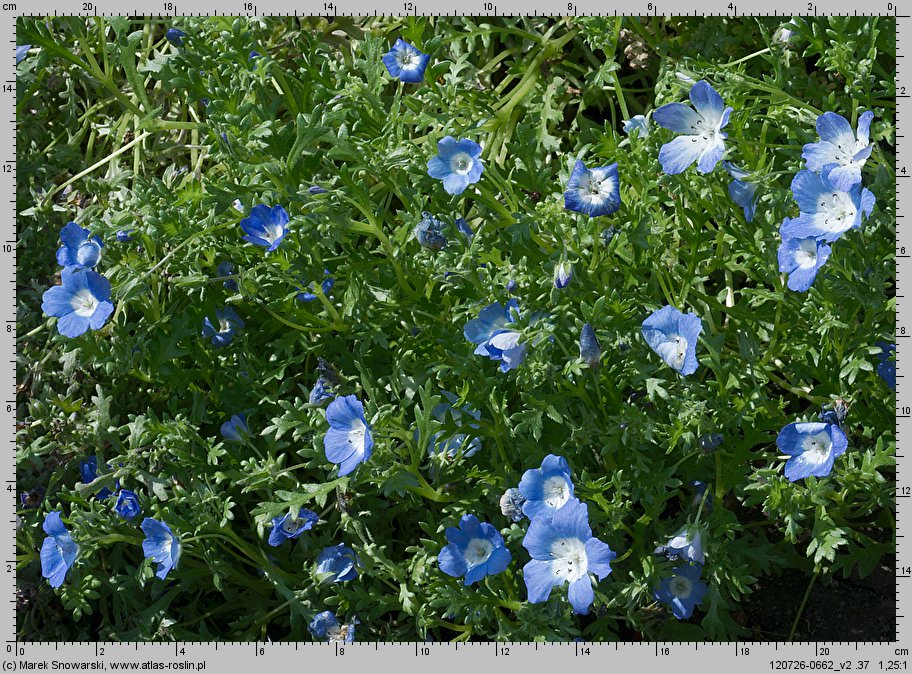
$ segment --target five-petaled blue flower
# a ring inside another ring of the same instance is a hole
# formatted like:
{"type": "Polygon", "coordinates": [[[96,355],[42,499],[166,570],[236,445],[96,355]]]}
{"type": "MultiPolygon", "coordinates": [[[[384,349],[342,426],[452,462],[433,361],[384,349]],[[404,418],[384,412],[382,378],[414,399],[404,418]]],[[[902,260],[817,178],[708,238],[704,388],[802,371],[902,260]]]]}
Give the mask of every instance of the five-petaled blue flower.
{"type": "Polygon", "coordinates": [[[61,273],[62,284],[48,289],[42,296],[42,310],[47,316],[58,317],[57,328],[59,333],[70,338],[78,337],[90,329],[99,330],[114,311],[114,305],[110,302],[111,292],[110,283],[105,277],[90,269],[74,269],[64,268],[61,273]]]}
{"type": "Polygon", "coordinates": [[[582,160],[577,160],[569,179],[564,195],[565,209],[588,215],[590,218],[607,215],[616,212],[621,205],[618,163],[587,169],[582,160]]]}
{"type": "Polygon", "coordinates": [[[358,623],[358,619],[352,619],[348,624],[342,625],[331,611],[324,611],[314,616],[308,626],[309,631],[314,637],[322,639],[327,638],[330,643],[353,643],[355,634],[355,627],[358,623]]]}
{"type": "Polygon", "coordinates": [[[268,542],[271,546],[276,547],[281,546],[287,539],[295,539],[299,537],[301,533],[310,529],[317,523],[319,516],[314,512],[308,509],[301,507],[297,517],[293,517],[291,513],[287,513],[283,516],[278,516],[272,519],[272,528],[268,538],[268,542]]]}
{"type": "Polygon", "coordinates": [[[571,264],[564,260],[561,260],[555,268],[554,277],[554,287],[557,289],[563,289],[570,283],[573,277],[573,269],[571,264]]]}
{"type": "Polygon", "coordinates": [[[668,305],[652,313],[643,323],[641,329],[644,338],[649,346],[661,357],[664,362],[684,376],[689,375],[696,371],[698,363],[695,353],[697,342],[702,329],[702,321],[693,313],[684,314],[674,307],[668,305]]]}
{"type": "Polygon", "coordinates": [[[629,136],[637,135],[641,138],[645,138],[649,134],[648,123],[646,117],[642,115],[636,115],[627,120],[623,121],[623,132],[629,136]]]}
{"type": "Polygon", "coordinates": [[[434,217],[431,213],[424,211],[421,219],[412,231],[421,246],[429,250],[438,251],[446,247],[447,240],[443,232],[444,224],[438,219],[434,217]]]}
{"type": "Polygon", "coordinates": [[[464,577],[464,583],[467,587],[489,575],[494,575],[505,571],[511,560],[511,554],[505,546],[501,534],[488,522],[480,522],[474,514],[464,514],[461,519],[458,527],[447,527],[446,536],[448,543],[439,553],[438,562],[440,570],[453,577],[464,577]]]}
{"type": "Polygon", "coordinates": [[[471,342],[478,345],[473,353],[501,362],[500,371],[506,372],[520,365],[524,358],[527,345],[519,340],[523,337],[520,332],[509,327],[516,322],[519,310],[517,299],[510,299],[505,306],[496,301],[482,310],[478,318],[468,321],[464,329],[464,336],[471,342]]]}
{"type": "Polygon", "coordinates": [[[574,491],[569,464],[565,458],[550,453],[543,460],[540,468],[525,470],[518,487],[519,491],[525,500],[522,506],[523,513],[531,519],[552,514],[561,508],[573,497],[574,491]]]}
{"type": "Polygon", "coordinates": [[[896,391],[896,363],[895,359],[896,349],[896,345],[883,342],[877,342],[877,346],[881,347],[881,352],[878,356],[877,373],[888,385],[892,390],[896,391]]]}
{"type": "MultiPolygon", "coordinates": [[[[81,480],[84,484],[89,484],[95,480],[97,476],[97,456],[90,456],[80,463],[79,468],[81,480]]],[[[111,490],[104,486],[96,493],[96,497],[100,500],[105,500],[112,494],[111,490]]]]}
{"type": "Polygon", "coordinates": [[[752,222],[756,210],[757,194],[757,183],[746,180],[751,174],[747,171],[727,161],[723,161],[723,166],[726,170],[734,179],[729,185],[728,190],[730,196],[735,203],[742,208],[745,218],[747,222],[752,222]]]}
{"type": "Polygon", "coordinates": [[[357,577],[358,557],[352,549],[341,543],[334,546],[325,547],[319,554],[316,563],[316,571],[322,578],[322,582],[343,582],[351,580],[357,577]]]}
{"type": "Polygon", "coordinates": [[[799,206],[800,213],[798,217],[784,222],[780,230],[783,237],[795,238],[820,237],[830,243],[838,239],[849,229],[859,227],[862,221],[862,216],[869,216],[876,201],[874,195],[867,189],[858,184],[846,191],[839,190],[823,175],[804,170],[795,175],[791,187],[795,199],[799,206]]]}
{"type": "Polygon", "coordinates": [[[579,345],[580,357],[590,368],[597,368],[602,354],[601,348],[593,328],[589,323],[585,323],[581,329],[579,345]]]}
{"type": "Polygon", "coordinates": [[[665,554],[672,559],[680,559],[696,563],[703,564],[705,560],[705,555],[702,544],[702,535],[699,529],[694,530],[688,527],[684,527],[673,536],[668,542],[664,548],[665,554]]]}
{"type": "Polygon", "coordinates": [[[245,415],[241,414],[239,415],[232,415],[230,419],[226,421],[221,425],[220,430],[221,434],[226,441],[241,443],[245,442],[249,434],[248,428],[245,415]]]}
{"type": "MultiPolygon", "coordinates": [[[[444,452],[450,458],[456,457],[462,449],[463,456],[467,458],[477,453],[481,448],[481,440],[478,436],[467,441],[468,435],[464,433],[457,433],[447,436],[444,431],[437,431],[430,439],[428,446],[428,454],[433,456],[444,452]]],[[[457,409],[451,405],[457,403],[458,397],[452,393],[444,390],[440,393],[447,399],[449,403],[439,403],[432,411],[432,417],[441,422],[445,422],[448,413],[456,423],[463,424],[462,418],[463,414],[478,421],[481,413],[468,407],[457,409]]],[[[468,426],[473,429],[479,428],[477,424],[469,422],[468,426]]]]}
{"type": "Polygon", "coordinates": [[[261,204],[252,208],[250,215],[242,219],[239,223],[245,234],[243,240],[264,248],[269,252],[276,250],[282,242],[288,231],[289,216],[283,207],[279,205],[272,207],[261,204]]]}
{"type": "Polygon", "coordinates": [[[445,191],[452,195],[459,195],[471,184],[478,182],[484,169],[481,157],[482,147],[470,139],[463,139],[457,140],[451,136],[446,136],[438,142],[438,155],[427,161],[428,175],[433,178],[442,180],[445,191]]]}
{"type": "MultiPolygon", "coordinates": [[[[324,279],[321,284],[321,290],[324,295],[328,296],[335,284],[335,279],[330,276],[330,272],[328,269],[324,269],[324,279]]],[[[302,302],[310,302],[315,300],[319,297],[315,293],[305,289],[303,292],[297,294],[296,299],[302,302]]]]}
{"type": "Polygon", "coordinates": [[[829,475],[832,470],[835,458],[846,451],[848,444],[847,437],[837,425],[819,422],[790,423],[780,431],[776,442],[780,451],[790,456],[785,466],[785,477],[792,482],[811,476],[822,477],[829,475]]]}
{"type": "Polygon", "coordinates": [[[533,518],[522,543],[533,559],[523,567],[523,574],[530,603],[540,603],[546,601],[554,587],[568,582],[568,597],[575,613],[586,614],[594,599],[593,576],[600,581],[612,572],[610,563],[617,555],[609,546],[593,536],[589,525],[587,506],[574,497],[554,513],[533,518]]]}
{"type": "Polygon", "coordinates": [[[15,57],[17,65],[23,60],[27,57],[28,53],[32,46],[27,44],[25,45],[20,45],[16,46],[15,51],[15,57]]]}
{"type": "Polygon", "coordinates": [[[846,191],[861,182],[861,170],[873,149],[869,139],[869,128],[874,115],[872,111],[866,111],[858,118],[857,133],[853,135],[851,126],[845,118],[833,112],[825,112],[818,117],[816,125],[821,142],[806,144],[803,149],[802,157],[810,171],[821,172],[837,190],[846,191]]]}
{"type": "Polygon", "coordinates": [[[400,38],[398,38],[391,50],[382,56],[382,60],[390,75],[404,82],[414,83],[421,82],[430,59],[429,55],[423,53],[413,46],[400,38]]]}
{"type": "Polygon", "coordinates": [[[181,546],[179,541],[167,524],[152,518],[146,517],[142,522],[141,527],[146,536],[142,544],[144,556],[158,564],[155,576],[163,580],[172,569],[177,567],[181,551],[181,546]]]}
{"type": "Polygon", "coordinates": [[[52,511],[46,517],[43,524],[43,530],[47,535],[42,544],[40,556],[43,577],[47,579],[52,588],[59,588],[63,583],[67,573],[74,563],[79,551],[79,545],[75,543],[61,520],[60,511],[52,511]]]}
{"type": "Polygon", "coordinates": [[[806,292],[813,283],[819,270],[828,259],[831,253],[831,247],[824,242],[813,237],[805,238],[784,238],[778,249],[778,255],[779,271],[788,274],[787,287],[797,292],[806,292]]]}
{"type": "Polygon", "coordinates": [[[176,46],[183,46],[183,39],[189,36],[188,34],[177,28],[169,28],[165,34],[167,40],[176,46]]]}
{"type": "Polygon", "coordinates": [[[141,513],[141,508],[137,494],[131,490],[121,489],[118,493],[114,509],[116,513],[125,519],[129,520],[134,518],[141,513]]]}
{"type": "Polygon", "coordinates": [[[60,236],[63,246],[57,251],[56,260],[61,266],[71,268],[95,268],[101,257],[101,250],[104,244],[98,236],[90,237],[90,230],[81,227],[74,222],[69,222],[61,230],[60,236]]]}
{"type": "Polygon", "coordinates": [[[662,580],[660,587],[653,594],[654,598],[670,607],[675,618],[685,620],[691,617],[695,606],[701,604],[708,587],[699,579],[703,568],[698,564],[689,564],[673,568],[673,576],[662,580]]]}
{"type": "Polygon", "coordinates": [[[727,125],[732,108],[724,106],[723,100],[708,82],[702,80],[695,83],[690,90],[690,98],[693,108],[681,103],[672,103],[662,106],[653,113],[653,118],[657,124],[676,133],[682,134],[661,148],[658,158],[666,174],[680,174],[696,161],[698,171],[705,174],[711,172],[724,155],[727,134],[721,130],[727,125]]]}
{"type": "Polygon", "coordinates": [[[208,316],[204,318],[201,336],[210,338],[212,344],[219,348],[228,346],[232,341],[236,333],[239,329],[244,327],[245,323],[235,311],[229,307],[221,309],[217,309],[216,313],[218,328],[215,327],[208,316]]]}
{"type": "Polygon", "coordinates": [[[329,404],[326,411],[326,419],[330,426],[324,438],[325,457],[332,463],[339,465],[339,477],[350,474],[357,465],[368,460],[372,454],[373,441],[371,429],[366,420],[362,404],[354,394],[342,397],[338,397],[329,404]]]}

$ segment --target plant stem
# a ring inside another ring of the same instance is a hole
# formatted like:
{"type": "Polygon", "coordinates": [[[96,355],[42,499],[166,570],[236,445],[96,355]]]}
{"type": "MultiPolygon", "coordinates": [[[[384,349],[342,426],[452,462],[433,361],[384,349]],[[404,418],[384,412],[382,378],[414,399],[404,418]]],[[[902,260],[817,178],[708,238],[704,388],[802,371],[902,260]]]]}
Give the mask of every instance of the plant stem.
{"type": "Polygon", "coordinates": [[[790,643],[792,641],[802,614],[804,610],[810,594],[820,573],[820,569],[816,567],[805,593],[797,612],[787,639],[790,643]]]}

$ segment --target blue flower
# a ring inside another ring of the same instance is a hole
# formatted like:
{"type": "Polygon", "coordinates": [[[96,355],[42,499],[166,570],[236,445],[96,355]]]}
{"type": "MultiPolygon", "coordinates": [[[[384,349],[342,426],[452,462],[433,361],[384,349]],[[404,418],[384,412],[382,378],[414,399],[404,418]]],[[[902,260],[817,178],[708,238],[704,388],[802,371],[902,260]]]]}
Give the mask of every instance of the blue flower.
{"type": "Polygon", "coordinates": [[[329,611],[324,611],[314,616],[309,624],[308,629],[313,636],[320,639],[327,638],[330,643],[353,643],[355,634],[355,626],[360,623],[355,618],[346,625],[341,625],[335,615],[329,611]]]}
{"type": "Polygon", "coordinates": [[[47,579],[51,588],[59,588],[63,583],[67,573],[74,563],[79,551],[79,545],[75,543],[61,520],[60,511],[52,511],[46,517],[43,524],[43,529],[47,536],[44,540],[40,552],[40,557],[43,577],[47,579]]]}
{"type": "Polygon", "coordinates": [[[466,237],[468,241],[472,240],[474,236],[474,232],[473,231],[464,218],[457,218],[454,223],[458,231],[466,237]]]}
{"type": "Polygon", "coordinates": [[[612,225],[608,229],[601,231],[600,236],[601,242],[603,246],[607,247],[618,233],[618,231],[616,227],[612,225]]]}
{"type": "Polygon", "coordinates": [[[357,556],[352,549],[341,543],[335,546],[326,547],[319,553],[316,564],[316,571],[321,576],[325,576],[320,582],[343,582],[351,580],[357,577],[357,568],[359,561],[357,556]]]}
{"type": "Polygon", "coordinates": [[[339,477],[350,474],[357,465],[368,460],[372,454],[373,441],[371,430],[365,418],[362,403],[353,395],[336,398],[327,406],[326,417],[330,427],[324,438],[325,457],[332,463],[339,464],[339,477]]]}
{"type": "Polygon", "coordinates": [[[623,132],[629,136],[637,135],[641,138],[645,138],[649,134],[648,123],[646,117],[642,115],[636,115],[628,120],[623,121],[623,132]]]}
{"type": "MultiPolygon", "coordinates": [[[[335,279],[329,276],[330,272],[328,269],[324,269],[324,275],[325,277],[321,284],[322,293],[326,296],[328,296],[335,284],[335,279]]],[[[309,302],[317,299],[317,295],[309,290],[304,290],[306,291],[297,294],[296,299],[302,302],[309,302]]]]}
{"type": "Polygon", "coordinates": [[[797,218],[784,222],[780,230],[783,237],[794,238],[821,238],[828,242],[836,241],[849,229],[859,227],[862,221],[862,216],[868,216],[872,212],[875,201],[874,195],[867,189],[858,184],[847,191],[841,191],[835,188],[825,176],[804,170],[795,175],[791,187],[795,199],[799,206],[800,213],[797,218]]]}
{"type": "Polygon", "coordinates": [[[526,499],[522,507],[523,513],[531,519],[540,516],[549,516],[561,508],[573,497],[574,491],[569,464],[565,458],[550,453],[543,460],[540,468],[527,470],[523,475],[518,487],[520,494],[526,499]]]}
{"type": "Polygon", "coordinates": [[[282,242],[288,231],[289,216],[282,206],[269,207],[261,204],[252,208],[250,215],[242,219],[239,224],[245,233],[244,240],[258,246],[266,248],[266,252],[271,252],[277,249],[282,242]]]}
{"type": "MultiPolygon", "coordinates": [[[[90,456],[80,463],[79,468],[81,480],[84,484],[88,484],[94,481],[97,476],[97,456],[90,456]]],[[[96,498],[103,500],[107,499],[112,493],[107,487],[102,487],[96,494],[96,498]]]]}
{"type": "MultiPolygon", "coordinates": [[[[216,270],[216,274],[220,277],[228,277],[233,275],[235,271],[235,267],[233,263],[227,260],[219,263],[216,270]]],[[[233,292],[237,292],[239,288],[237,281],[231,277],[223,281],[223,286],[227,289],[233,292]]]]}
{"type": "Polygon", "coordinates": [[[659,158],[663,171],[668,174],[680,174],[696,161],[699,173],[710,173],[724,156],[727,134],[721,130],[727,125],[732,108],[724,106],[723,100],[708,82],[702,80],[695,83],[690,90],[690,99],[695,108],[679,103],[672,103],[662,106],[653,113],[653,118],[657,124],[676,133],[682,134],[661,148],[659,158]]]}
{"type": "Polygon", "coordinates": [[[505,306],[496,301],[482,310],[478,318],[468,321],[464,329],[464,336],[471,342],[478,345],[473,353],[501,362],[500,369],[504,372],[519,366],[523,361],[527,344],[520,342],[521,333],[508,327],[517,321],[515,314],[518,314],[518,300],[510,299],[505,306]]]}
{"type": "Polygon", "coordinates": [[[510,279],[505,286],[505,288],[506,292],[511,293],[516,289],[517,285],[517,283],[514,279],[510,279]]]}
{"type": "Polygon", "coordinates": [[[31,45],[25,44],[27,45],[19,45],[15,47],[15,53],[16,65],[26,58],[30,49],[31,49],[31,45]]]}
{"type": "Polygon", "coordinates": [[[423,53],[413,46],[398,37],[391,50],[382,56],[382,60],[391,76],[405,82],[414,83],[421,82],[430,59],[429,55],[423,53]]]}
{"type": "MultiPolygon", "coordinates": [[[[448,457],[453,458],[459,454],[460,450],[464,449],[463,456],[467,458],[477,453],[481,448],[481,441],[480,437],[474,437],[466,443],[468,435],[464,433],[456,433],[448,437],[444,437],[444,431],[438,431],[430,439],[428,446],[428,454],[432,456],[444,452],[448,457]]],[[[478,421],[480,417],[480,412],[466,407],[458,409],[447,403],[440,403],[432,410],[432,416],[439,421],[444,422],[449,412],[455,422],[462,423],[462,413],[478,421]]],[[[455,403],[459,399],[449,391],[441,391],[442,395],[451,403],[455,403]]],[[[473,429],[478,429],[478,425],[470,422],[469,427],[473,429]]]]}
{"type": "Polygon", "coordinates": [[[499,501],[500,508],[503,515],[509,518],[514,522],[518,522],[522,520],[524,516],[522,509],[526,499],[521,493],[518,488],[508,488],[501,497],[499,501]]]}
{"type": "Polygon", "coordinates": [[[20,492],[20,502],[23,509],[35,509],[39,507],[45,493],[44,487],[40,485],[26,492],[20,492]]]}
{"type": "Polygon", "coordinates": [[[670,607],[675,618],[685,620],[691,617],[695,606],[701,604],[708,587],[700,579],[702,566],[698,564],[693,564],[673,568],[673,576],[662,580],[660,587],[653,594],[654,598],[670,607]]]}
{"type": "Polygon", "coordinates": [[[563,289],[569,284],[573,277],[573,272],[572,265],[562,259],[561,262],[556,265],[554,275],[554,287],[557,289],[563,289]]]}
{"type": "Polygon", "coordinates": [[[177,28],[169,28],[165,34],[166,39],[170,42],[176,46],[183,46],[184,42],[183,41],[184,38],[188,37],[188,34],[181,30],[177,28]]]}
{"type": "Polygon", "coordinates": [[[447,243],[447,239],[443,233],[443,223],[428,212],[422,212],[422,218],[412,231],[421,246],[429,250],[438,251],[445,247],[447,243]]]}
{"type": "Polygon", "coordinates": [[[303,532],[311,529],[319,520],[319,516],[314,512],[308,509],[301,507],[297,517],[292,517],[290,513],[287,513],[283,516],[278,516],[272,519],[272,528],[267,542],[273,547],[277,547],[283,544],[286,540],[298,538],[303,532]]]}
{"type": "Polygon", "coordinates": [[[249,432],[246,420],[245,415],[233,415],[229,420],[224,422],[220,428],[221,434],[226,441],[242,443],[247,439],[249,432]]]}
{"type": "Polygon", "coordinates": [[[896,345],[883,342],[877,342],[877,346],[881,347],[881,352],[878,356],[877,373],[888,385],[892,390],[896,391],[896,363],[895,359],[896,345]]]}
{"type": "Polygon", "coordinates": [[[153,518],[146,517],[142,522],[141,527],[146,536],[142,544],[144,556],[158,564],[156,576],[163,580],[172,569],[177,567],[181,551],[181,544],[168,525],[153,518]]]}
{"type": "Polygon", "coordinates": [[[832,470],[835,458],[846,451],[848,443],[847,437],[838,426],[820,422],[790,423],[782,429],[777,438],[777,446],[781,452],[790,456],[785,466],[785,477],[792,482],[811,476],[823,477],[829,475],[832,470]]]}
{"type": "Polygon", "coordinates": [[[644,338],[649,346],[661,357],[664,362],[684,376],[689,375],[696,371],[698,363],[695,353],[697,342],[702,329],[702,321],[693,313],[684,314],[677,309],[668,305],[655,311],[643,322],[641,330],[644,338]]]}
{"type": "Polygon", "coordinates": [[[70,221],[61,230],[60,236],[63,246],[57,251],[56,258],[59,265],[69,268],[94,268],[100,260],[103,243],[98,236],[90,237],[90,231],[70,221]]]}
{"type": "Polygon", "coordinates": [[[483,165],[481,157],[482,147],[472,140],[464,139],[457,140],[451,136],[447,136],[438,142],[438,156],[431,158],[427,163],[428,175],[433,178],[442,180],[445,191],[452,195],[459,195],[471,184],[478,182],[483,171],[483,165]]]}
{"type": "Polygon", "coordinates": [[[312,195],[316,195],[328,193],[328,190],[320,186],[316,185],[313,185],[308,188],[308,193],[312,195]]]}
{"type": "Polygon", "coordinates": [[[591,368],[597,368],[602,354],[601,348],[593,328],[589,323],[585,323],[581,329],[579,346],[580,354],[580,358],[591,368]]]}
{"type": "Polygon", "coordinates": [[[712,493],[707,491],[707,484],[701,481],[697,480],[690,483],[694,488],[694,495],[691,504],[692,509],[700,509],[702,503],[703,511],[707,513],[711,512],[713,508],[713,497],[712,493]]]}
{"type": "Polygon", "coordinates": [[[464,577],[464,583],[467,587],[489,575],[494,575],[505,571],[511,560],[511,554],[505,546],[501,534],[489,523],[479,521],[475,515],[465,513],[460,520],[459,527],[446,527],[446,537],[449,544],[442,549],[438,557],[438,564],[441,571],[453,577],[464,577]]]}
{"type": "Polygon", "coordinates": [[[684,527],[671,538],[666,545],[664,551],[667,556],[672,559],[680,559],[701,564],[705,562],[705,556],[702,545],[702,535],[699,529],[692,531],[688,527],[684,527]]]}
{"type": "Polygon", "coordinates": [[[838,427],[842,428],[848,413],[848,407],[846,403],[843,399],[839,398],[833,402],[831,408],[821,406],[821,411],[817,417],[823,422],[837,425],[838,427]]]}
{"type": "MultiPolygon", "coordinates": [[[[813,283],[819,270],[828,259],[831,253],[831,247],[822,240],[818,240],[811,236],[806,238],[784,238],[778,249],[779,272],[788,274],[787,287],[796,292],[806,292],[813,283]]],[[[790,221],[787,218],[782,228],[790,221]]]]}
{"type": "Polygon", "coordinates": [[[115,236],[118,242],[125,243],[131,241],[133,237],[132,235],[133,229],[122,229],[116,231],[115,236]]]}
{"type": "Polygon", "coordinates": [[[729,185],[728,190],[730,196],[735,203],[742,208],[747,222],[752,222],[755,214],[757,198],[756,196],[757,188],[757,184],[753,182],[745,180],[751,174],[727,161],[723,161],[723,166],[726,170],[734,179],[729,185]]]}
{"type": "Polygon", "coordinates": [[[825,112],[818,117],[816,125],[821,142],[806,144],[803,149],[802,157],[810,171],[821,172],[837,190],[847,191],[853,186],[862,182],[861,169],[874,149],[869,140],[869,128],[874,115],[872,111],[865,111],[858,119],[857,133],[853,134],[851,126],[845,118],[833,112],[825,112]]]}
{"type": "Polygon", "coordinates": [[[309,395],[309,403],[312,405],[321,405],[325,400],[330,400],[336,396],[330,389],[332,385],[321,375],[317,380],[309,395]]]}
{"type": "Polygon", "coordinates": [[[564,195],[565,209],[585,214],[591,218],[610,214],[619,210],[621,203],[619,184],[618,164],[614,163],[610,165],[588,169],[581,160],[577,160],[569,179],[564,195]]]}
{"type": "Polygon", "coordinates": [[[609,546],[593,536],[589,525],[587,506],[574,498],[553,513],[533,518],[522,543],[533,559],[522,568],[529,601],[533,603],[541,603],[547,600],[554,587],[568,582],[568,597],[575,613],[586,614],[594,598],[593,575],[600,581],[612,572],[610,564],[616,555],[609,546]]]}
{"type": "Polygon", "coordinates": [[[212,344],[219,348],[227,347],[232,341],[236,333],[239,329],[244,327],[245,323],[232,308],[228,307],[216,310],[218,330],[213,324],[208,316],[204,318],[201,336],[210,338],[212,344]]]}
{"type": "Polygon", "coordinates": [[[141,513],[141,508],[137,494],[131,490],[121,489],[118,493],[114,509],[116,513],[125,519],[129,520],[134,518],[141,513]]]}

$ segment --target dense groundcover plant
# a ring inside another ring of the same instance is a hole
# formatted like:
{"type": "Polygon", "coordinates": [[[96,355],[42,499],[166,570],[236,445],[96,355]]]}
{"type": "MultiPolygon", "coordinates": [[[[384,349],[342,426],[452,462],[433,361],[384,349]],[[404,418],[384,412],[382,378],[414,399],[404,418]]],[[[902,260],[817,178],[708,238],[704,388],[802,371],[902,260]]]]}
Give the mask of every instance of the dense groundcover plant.
{"type": "MultiPolygon", "coordinates": [[[[715,19],[223,18],[20,19],[17,64],[19,256],[18,621],[21,639],[443,640],[726,639],[751,637],[759,591],[791,576],[827,589],[837,578],[861,580],[891,561],[894,549],[894,26],[878,18],[715,19]]],[[[783,593],[789,623],[798,611],[802,590],[783,593]]]]}

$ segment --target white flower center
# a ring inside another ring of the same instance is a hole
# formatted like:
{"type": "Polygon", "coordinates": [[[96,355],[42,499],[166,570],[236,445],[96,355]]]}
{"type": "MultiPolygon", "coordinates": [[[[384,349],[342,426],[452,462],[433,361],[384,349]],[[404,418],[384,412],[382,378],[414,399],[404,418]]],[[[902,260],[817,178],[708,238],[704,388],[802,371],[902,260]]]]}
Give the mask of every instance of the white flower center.
{"type": "Polygon", "coordinates": [[[469,542],[465,550],[464,557],[467,563],[470,567],[486,562],[490,556],[494,549],[493,545],[489,540],[480,538],[472,538],[469,542]]]}
{"type": "Polygon", "coordinates": [[[803,452],[816,454],[819,457],[825,457],[830,452],[831,441],[829,435],[825,432],[815,434],[805,437],[802,442],[803,452]]]}
{"type": "Polygon", "coordinates": [[[473,165],[473,159],[467,152],[459,152],[452,157],[450,161],[450,168],[453,173],[463,174],[467,174],[473,165]]]}
{"type": "Polygon", "coordinates": [[[685,599],[689,597],[692,592],[693,586],[692,581],[685,577],[681,576],[676,576],[671,580],[670,589],[674,596],[680,599],[685,599]]]}
{"type": "Polygon", "coordinates": [[[74,312],[79,316],[87,318],[93,316],[100,301],[87,289],[82,289],[72,297],[71,304],[74,312]]]}
{"type": "Polygon", "coordinates": [[[264,238],[271,244],[273,243],[281,237],[284,231],[283,226],[275,224],[270,224],[265,227],[265,234],[264,238]]]}
{"type": "Polygon", "coordinates": [[[614,188],[614,180],[612,176],[605,175],[601,172],[593,171],[589,171],[580,182],[578,190],[580,198],[589,203],[596,202],[601,202],[610,197],[614,188]]]}
{"type": "Polygon", "coordinates": [[[544,483],[543,488],[543,500],[548,507],[556,510],[560,508],[569,500],[570,494],[569,486],[566,480],[563,476],[558,475],[547,478],[544,483]]]}
{"type": "Polygon", "coordinates": [[[230,332],[231,328],[231,323],[229,319],[221,319],[219,322],[219,333],[225,333],[230,332]]]}
{"type": "Polygon", "coordinates": [[[857,214],[857,210],[848,193],[844,192],[834,192],[828,197],[823,197],[820,202],[820,209],[830,215],[824,220],[824,224],[835,230],[844,228],[847,223],[853,222],[857,214]]]}
{"type": "Polygon", "coordinates": [[[97,261],[100,251],[99,245],[92,240],[81,243],[77,251],[77,259],[80,264],[85,265],[93,264],[97,261]]]}
{"type": "Polygon", "coordinates": [[[551,546],[550,554],[552,559],[551,564],[552,573],[563,581],[568,582],[573,582],[585,576],[588,571],[588,562],[584,542],[575,537],[557,539],[551,546]]]}
{"type": "Polygon", "coordinates": [[[407,50],[402,50],[396,53],[396,60],[401,68],[407,68],[417,64],[418,60],[418,55],[407,50]]]}
{"type": "Polygon", "coordinates": [[[366,425],[359,419],[353,419],[348,436],[348,442],[354,446],[358,451],[362,451],[365,443],[366,425]]]}
{"type": "Polygon", "coordinates": [[[303,523],[303,519],[296,517],[293,518],[289,517],[285,521],[282,526],[282,528],[287,534],[292,535],[297,532],[297,531],[303,523]]]}
{"type": "Polygon", "coordinates": [[[673,366],[676,368],[682,368],[685,360],[688,344],[687,340],[681,336],[675,334],[674,339],[675,351],[673,359],[673,366]]]}
{"type": "Polygon", "coordinates": [[[801,241],[799,248],[796,254],[796,260],[799,266],[803,268],[810,268],[816,266],[817,256],[817,250],[816,241],[812,239],[801,241]]]}

